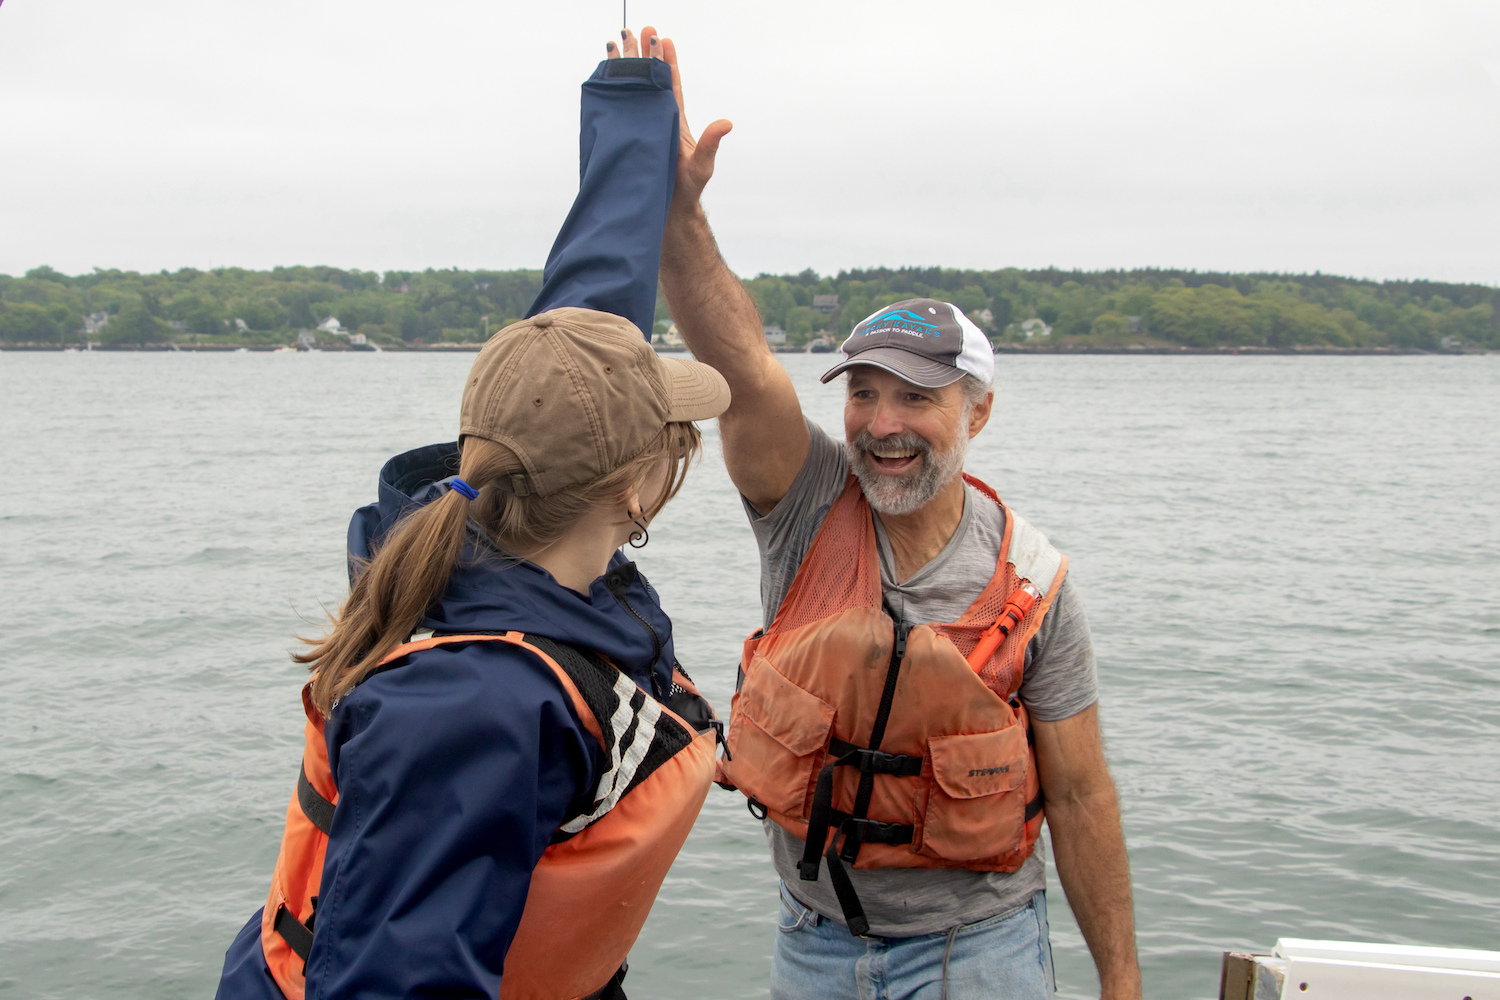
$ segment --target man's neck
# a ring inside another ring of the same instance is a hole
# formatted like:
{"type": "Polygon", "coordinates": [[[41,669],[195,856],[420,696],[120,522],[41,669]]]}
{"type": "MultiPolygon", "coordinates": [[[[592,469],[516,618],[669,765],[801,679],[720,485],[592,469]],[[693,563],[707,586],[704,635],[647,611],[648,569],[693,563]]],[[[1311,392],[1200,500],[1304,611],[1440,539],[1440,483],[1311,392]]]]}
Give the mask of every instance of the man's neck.
{"type": "Polygon", "coordinates": [[[891,546],[896,583],[904,583],[940,554],[951,540],[961,521],[964,509],[965,491],[963,479],[960,475],[954,477],[932,500],[914,512],[902,515],[880,514],[880,520],[891,546]]]}

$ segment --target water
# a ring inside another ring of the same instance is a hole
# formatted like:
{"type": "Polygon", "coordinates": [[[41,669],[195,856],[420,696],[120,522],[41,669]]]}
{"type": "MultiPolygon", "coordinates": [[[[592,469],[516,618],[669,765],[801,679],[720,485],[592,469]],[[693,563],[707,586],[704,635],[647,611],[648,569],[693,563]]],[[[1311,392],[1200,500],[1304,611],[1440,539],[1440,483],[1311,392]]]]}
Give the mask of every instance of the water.
{"type": "MultiPolygon", "coordinates": [[[[1099,647],[1108,751],[1125,809],[1147,995],[1168,1000],[1216,996],[1219,953],[1298,935],[1486,948],[1500,947],[1500,534],[1493,491],[1500,485],[1500,358],[1003,358],[999,409],[968,465],[1068,553],[1099,647]]],[[[0,643],[0,996],[166,998],[211,996],[225,946],[263,897],[300,751],[299,669],[285,655],[343,595],[343,534],[349,511],[373,497],[377,468],[390,453],[452,436],[468,355],[3,354],[0,358],[0,643]]],[[[714,791],[632,957],[631,993],[648,999],[764,996],[777,897],[763,839],[736,795],[714,791]]],[[[639,560],[676,619],[680,655],[716,703],[726,707],[740,640],[758,621],[755,551],[709,432],[708,458],[657,524],[639,560]]],[[[1062,997],[1097,997],[1091,964],[1052,873],[1053,937],[1062,997]]],[[[840,392],[815,382],[825,358],[786,359],[813,418],[839,429],[840,392]]]]}

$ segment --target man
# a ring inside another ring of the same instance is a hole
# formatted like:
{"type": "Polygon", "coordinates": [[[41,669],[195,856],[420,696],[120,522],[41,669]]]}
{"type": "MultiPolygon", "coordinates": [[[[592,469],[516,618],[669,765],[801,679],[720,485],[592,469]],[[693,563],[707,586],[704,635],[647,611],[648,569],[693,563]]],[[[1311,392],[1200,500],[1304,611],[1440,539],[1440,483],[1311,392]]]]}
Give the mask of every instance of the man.
{"type": "MultiPolygon", "coordinates": [[[[1066,574],[1066,560],[981,484],[961,475],[966,446],[993,414],[993,353],[979,330],[953,305],[923,298],[895,304],[857,325],[825,380],[847,374],[844,445],[804,418],[791,380],[766,347],[757,309],[719,254],[700,201],[728,122],[716,121],[695,141],[683,112],[678,177],[663,246],[661,282],[677,326],[696,357],[721,371],[731,387],[732,404],[720,419],[724,458],[751,520],[761,555],[764,628],[748,641],[720,779],[743,790],[765,825],[782,886],[781,928],[774,951],[772,995],[779,998],[1040,997],[1053,993],[1041,853],[1033,848],[1045,814],[1064,889],[1095,962],[1105,1000],[1141,996],[1128,868],[1115,791],[1101,750],[1094,660],[1086,621],[1066,574]]],[[[671,65],[679,104],[683,91],[670,42],[651,43],[671,65]]]]}

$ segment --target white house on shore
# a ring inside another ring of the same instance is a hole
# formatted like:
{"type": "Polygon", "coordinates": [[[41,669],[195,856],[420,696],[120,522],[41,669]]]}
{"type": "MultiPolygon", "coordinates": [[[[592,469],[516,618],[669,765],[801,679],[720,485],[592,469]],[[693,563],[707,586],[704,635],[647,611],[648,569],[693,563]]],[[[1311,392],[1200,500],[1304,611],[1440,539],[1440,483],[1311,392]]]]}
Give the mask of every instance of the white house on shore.
{"type": "Polygon", "coordinates": [[[785,345],[787,338],[786,331],[778,325],[771,325],[763,326],[763,334],[768,344],[779,345],[785,345]]]}
{"type": "Polygon", "coordinates": [[[330,316],[317,326],[318,329],[331,334],[340,334],[346,332],[336,317],[330,316]]]}
{"type": "Polygon", "coordinates": [[[668,347],[683,347],[684,343],[674,321],[666,330],[655,334],[652,339],[652,345],[668,347]]]}

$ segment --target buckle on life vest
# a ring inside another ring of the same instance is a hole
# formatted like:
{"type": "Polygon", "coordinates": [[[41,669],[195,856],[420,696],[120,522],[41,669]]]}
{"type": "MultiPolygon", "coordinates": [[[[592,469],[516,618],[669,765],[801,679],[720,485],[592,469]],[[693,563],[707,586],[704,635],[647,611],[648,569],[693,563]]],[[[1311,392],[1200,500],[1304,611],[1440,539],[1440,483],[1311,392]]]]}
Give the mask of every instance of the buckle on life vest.
{"type": "Polygon", "coordinates": [[[914,824],[905,824],[885,823],[866,818],[856,818],[851,816],[843,819],[838,825],[840,830],[848,837],[861,843],[872,843],[899,846],[910,844],[914,838],[914,824]]]}
{"type": "Polygon", "coordinates": [[[834,759],[833,763],[852,767],[862,772],[872,774],[885,774],[907,777],[920,776],[923,758],[919,756],[897,754],[857,746],[834,737],[830,742],[829,755],[834,759]]]}
{"type": "Polygon", "coordinates": [[[724,721],[716,718],[709,720],[709,726],[714,730],[716,747],[723,747],[723,759],[727,762],[732,762],[732,756],[729,750],[726,733],[726,727],[724,721]]]}

